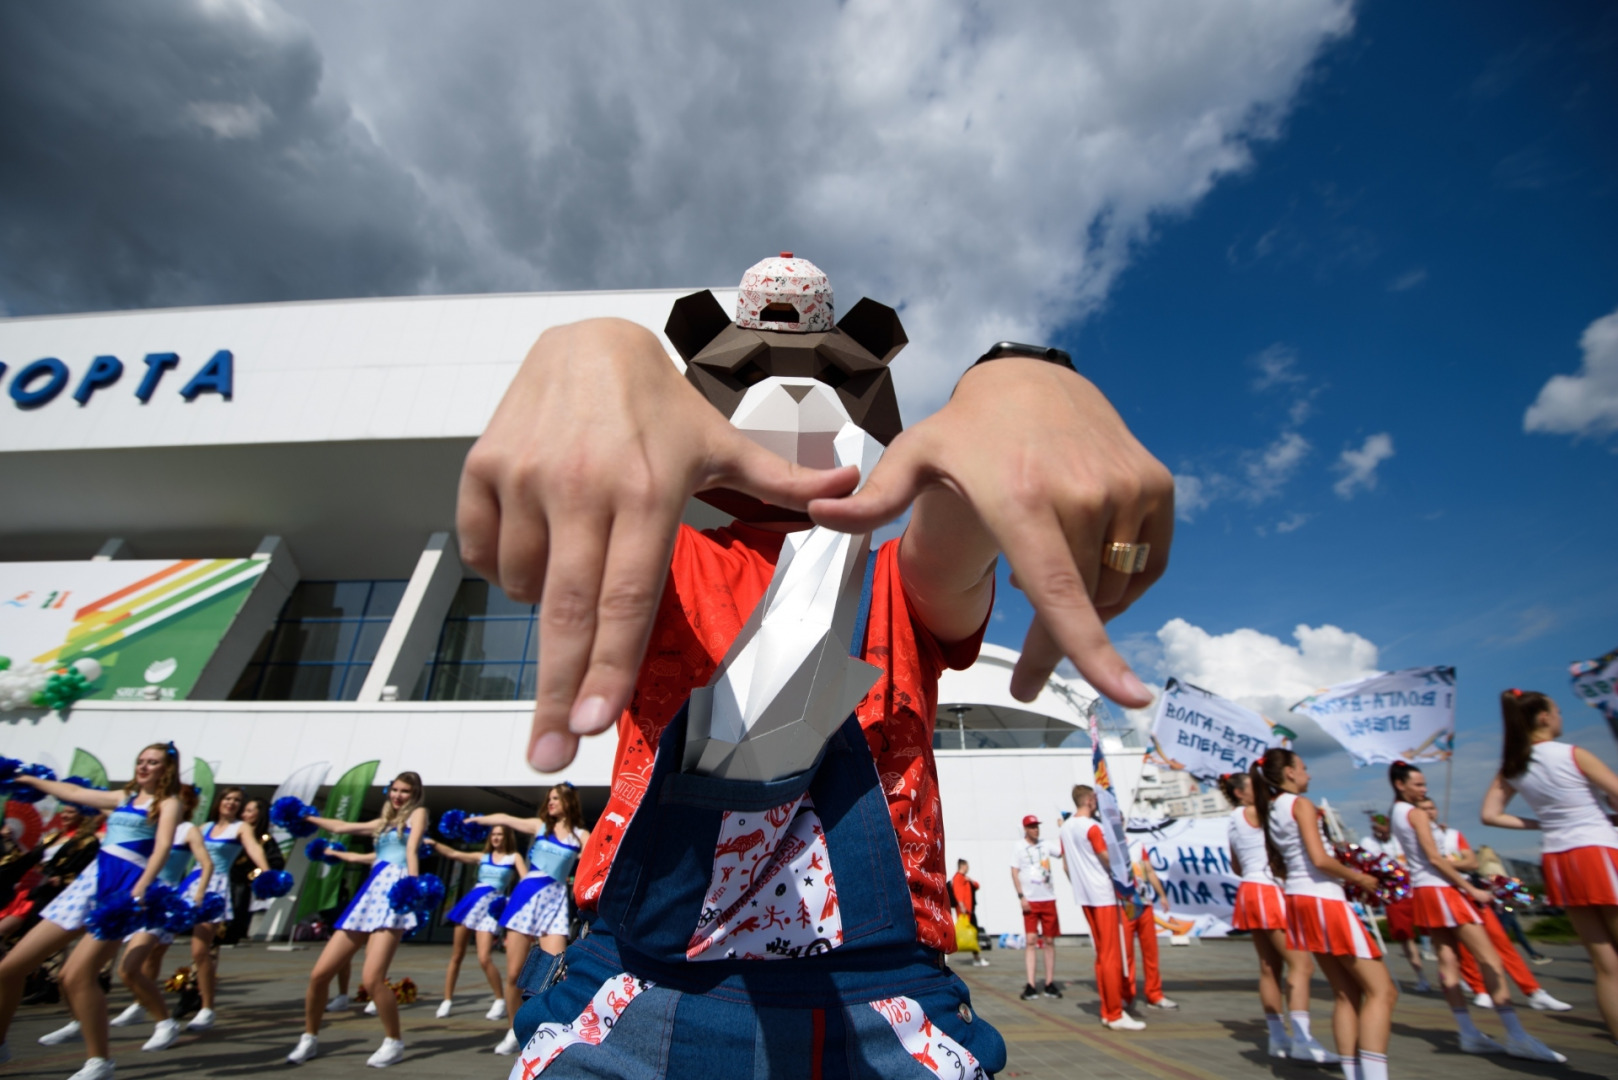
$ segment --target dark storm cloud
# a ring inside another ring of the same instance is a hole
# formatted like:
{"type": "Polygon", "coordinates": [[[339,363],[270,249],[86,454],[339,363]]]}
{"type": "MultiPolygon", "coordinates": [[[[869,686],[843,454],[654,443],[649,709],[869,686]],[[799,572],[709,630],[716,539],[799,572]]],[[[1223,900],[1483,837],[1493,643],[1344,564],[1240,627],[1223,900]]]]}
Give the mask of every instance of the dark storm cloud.
{"type": "Polygon", "coordinates": [[[233,4],[56,2],[0,5],[0,35],[7,57],[0,69],[0,131],[5,132],[0,184],[0,299],[11,313],[412,292],[431,285],[456,258],[459,243],[409,175],[381,152],[344,103],[321,95],[323,57],[308,31],[276,9],[233,4]]]}

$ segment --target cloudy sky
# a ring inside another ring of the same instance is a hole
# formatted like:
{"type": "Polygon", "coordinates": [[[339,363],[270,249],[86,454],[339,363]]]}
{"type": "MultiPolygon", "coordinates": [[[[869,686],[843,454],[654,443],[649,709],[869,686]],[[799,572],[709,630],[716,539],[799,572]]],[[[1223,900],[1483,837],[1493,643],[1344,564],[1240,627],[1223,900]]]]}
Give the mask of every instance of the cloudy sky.
{"type": "MultiPolygon", "coordinates": [[[[1179,479],[1181,520],[1171,575],[1114,629],[1149,676],[1182,678],[1277,712],[1307,690],[1373,669],[1451,662],[1460,669],[1463,732],[1454,817],[1471,822],[1497,736],[1492,698],[1504,684],[1556,690],[1589,744],[1612,760],[1614,742],[1566,692],[1566,663],[1618,646],[1613,546],[1618,400],[1618,15],[1603,3],[1414,5],[1378,0],[1132,0],[983,4],[934,0],[752,6],[192,0],[186,3],[1,5],[0,312],[14,314],[317,297],[731,284],[760,255],[793,248],[830,272],[844,307],[865,293],[901,307],[913,343],[894,368],[909,419],[931,410],[983,344],[1004,336],[1067,345],[1179,479]]],[[[1336,756],[1323,792],[1356,806],[1383,799],[1380,781],[1336,756]]],[[[993,639],[1019,645],[1028,610],[1008,587],[996,612],[993,639]]]]}

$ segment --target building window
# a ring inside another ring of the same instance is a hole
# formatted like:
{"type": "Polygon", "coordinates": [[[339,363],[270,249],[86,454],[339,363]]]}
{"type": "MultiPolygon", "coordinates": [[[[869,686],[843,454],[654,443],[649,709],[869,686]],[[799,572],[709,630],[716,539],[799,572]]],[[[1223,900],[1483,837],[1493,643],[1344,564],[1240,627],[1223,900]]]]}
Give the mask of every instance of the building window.
{"type": "Polygon", "coordinates": [[[230,696],[231,700],[355,700],[406,587],[404,580],[312,581],[297,584],[272,629],[267,633],[230,696]]]}
{"type": "Polygon", "coordinates": [[[480,579],[463,580],[445,620],[434,659],[424,668],[411,696],[414,700],[532,700],[535,696],[539,635],[537,605],[512,602],[497,588],[480,579]]]}

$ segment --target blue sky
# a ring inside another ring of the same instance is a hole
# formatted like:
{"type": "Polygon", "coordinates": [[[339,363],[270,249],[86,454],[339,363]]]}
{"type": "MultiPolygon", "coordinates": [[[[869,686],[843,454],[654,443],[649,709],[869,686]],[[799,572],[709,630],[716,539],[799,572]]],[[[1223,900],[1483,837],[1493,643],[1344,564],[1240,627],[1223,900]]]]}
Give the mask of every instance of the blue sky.
{"type": "MultiPolygon", "coordinates": [[[[1578,370],[1580,334],[1618,306],[1618,18],[1600,5],[1410,5],[1381,2],[1361,6],[1354,34],[1326,50],[1278,139],[1258,145],[1251,169],[1221,182],[1188,216],[1157,221],[1155,233],[1097,315],[1061,335],[1082,368],[1116,401],[1142,440],[1179,475],[1232,477],[1233,490],[1178,524],[1172,571],[1111,630],[1150,666],[1159,628],[1178,617],[1215,635],[1250,627],[1292,645],[1293,626],[1332,624],[1374,642],[1383,669],[1447,663],[1458,667],[1460,693],[1454,822],[1481,837],[1475,809],[1498,752],[1497,692],[1510,685],[1555,693],[1575,737],[1612,763],[1618,756],[1604,723],[1568,693],[1567,663],[1618,648],[1618,439],[1524,432],[1523,415],[1549,377],[1578,370]],[[1384,432],[1395,452],[1375,469],[1375,487],[1344,498],[1334,491],[1339,455],[1384,432]],[[1254,482],[1246,466],[1292,431],[1309,445],[1293,469],[1254,482]]],[[[1339,751],[1315,791],[1356,807],[1386,801],[1380,769],[1351,770],[1339,751]]],[[[991,639],[1016,646],[1027,605],[1005,587],[991,639]]],[[[1534,837],[1496,835],[1502,850],[1533,850],[1534,837]]]]}

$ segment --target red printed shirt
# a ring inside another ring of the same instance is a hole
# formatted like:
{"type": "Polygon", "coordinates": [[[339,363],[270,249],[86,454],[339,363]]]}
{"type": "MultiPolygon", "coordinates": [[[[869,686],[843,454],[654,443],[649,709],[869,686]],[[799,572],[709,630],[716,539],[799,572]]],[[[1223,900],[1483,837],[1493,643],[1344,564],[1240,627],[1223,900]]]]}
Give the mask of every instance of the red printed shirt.
{"type": "MultiPolygon", "coordinates": [[[[771,580],[784,535],[735,522],[727,528],[702,532],[682,526],[677,537],[670,572],[632,701],[618,723],[619,740],[609,800],[581,856],[575,888],[579,906],[592,909],[609,875],[617,841],[647,789],[659,737],[694,689],[707,684],[771,580]]],[[[874,757],[896,832],[922,945],[945,951],[954,949],[954,926],[949,914],[943,851],[944,829],[932,744],[939,674],[946,668],[965,669],[976,660],[986,623],[970,639],[945,646],[936,640],[911,609],[899,578],[897,540],[878,548],[864,658],[885,672],[856,710],[874,757]]]]}

